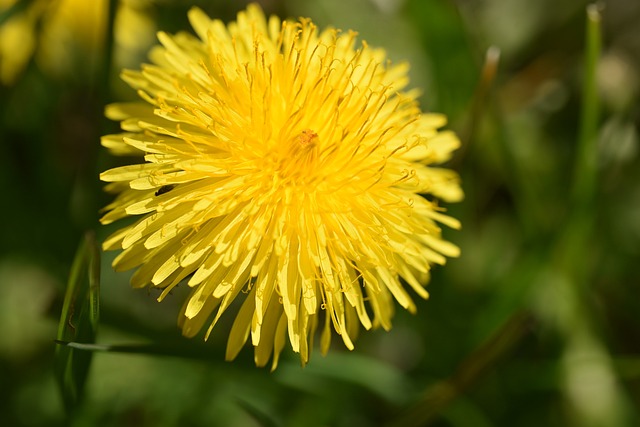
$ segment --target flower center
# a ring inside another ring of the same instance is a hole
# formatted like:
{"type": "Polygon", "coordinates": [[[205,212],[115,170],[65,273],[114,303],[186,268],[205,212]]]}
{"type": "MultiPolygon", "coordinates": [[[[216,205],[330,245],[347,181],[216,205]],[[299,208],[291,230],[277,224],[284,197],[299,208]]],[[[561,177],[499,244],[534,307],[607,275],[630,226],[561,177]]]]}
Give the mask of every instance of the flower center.
{"type": "Polygon", "coordinates": [[[277,167],[278,175],[287,182],[296,185],[302,185],[309,184],[312,179],[315,164],[317,160],[318,154],[319,137],[317,133],[311,129],[305,129],[288,141],[284,142],[277,167]]]}
{"type": "Polygon", "coordinates": [[[318,141],[318,136],[313,130],[309,129],[304,129],[294,140],[300,151],[311,151],[316,145],[318,141]]]}

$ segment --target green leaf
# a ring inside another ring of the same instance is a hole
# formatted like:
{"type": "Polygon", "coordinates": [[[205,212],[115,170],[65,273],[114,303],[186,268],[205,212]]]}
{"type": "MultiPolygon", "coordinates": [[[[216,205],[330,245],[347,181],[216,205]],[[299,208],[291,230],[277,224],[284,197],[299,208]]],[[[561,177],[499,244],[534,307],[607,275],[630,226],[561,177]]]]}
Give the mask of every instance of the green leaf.
{"type": "Polygon", "coordinates": [[[279,380],[294,388],[311,392],[313,389],[317,390],[327,384],[332,388],[334,382],[350,385],[366,390],[390,403],[398,405],[406,401],[413,391],[409,383],[401,371],[390,365],[368,356],[357,353],[343,353],[335,352],[323,357],[318,357],[311,363],[304,368],[305,375],[301,377],[299,366],[284,364],[275,372],[279,380]]]}
{"type": "MultiPolygon", "coordinates": [[[[87,233],[81,243],[76,254],[71,269],[62,309],[56,342],[77,341],[87,343],[95,342],[99,319],[100,267],[100,261],[99,250],[93,233],[87,233]]],[[[83,352],[69,346],[57,345],[55,356],[55,371],[62,395],[65,408],[69,412],[73,411],[82,400],[84,388],[92,357],[92,352],[83,352]]]]}

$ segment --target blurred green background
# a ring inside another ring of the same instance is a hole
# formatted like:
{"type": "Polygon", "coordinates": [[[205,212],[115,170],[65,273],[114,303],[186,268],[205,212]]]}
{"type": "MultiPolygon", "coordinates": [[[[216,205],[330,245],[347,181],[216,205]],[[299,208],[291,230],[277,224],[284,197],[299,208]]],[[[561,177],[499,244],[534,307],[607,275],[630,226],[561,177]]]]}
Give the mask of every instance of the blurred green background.
{"type": "MultiPolygon", "coordinates": [[[[99,172],[117,164],[99,145],[100,135],[117,131],[118,125],[103,118],[104,104],[136,97],[118,78],[120,68],[138,68],[159,29],[171,32],[189,29],[185,11],[197,4],[210,15],[229,22],[247,4],[241,1],[149,0],[0,0],[0,426],[339,426],[418,425],[468,427],[513,426],[640,426],[640,160],[638,154],[638,126],[640,122],[640,1],[609,0],[592,9],[591,34],[587,36],[587,2],[544,0],[264,0],[263,8],[282,17],[310,16],[318,25],[357,30],[369,44],[386,48],[393,61],[410,61],[412,86],[423,88],[422,109],[446,113],[464,143],[450,165],[461,173],[466,200],[448,208],[464,224],[461,231],[446,231],[446,237],[461,247],[462,257],[434,269],[429,301],[418,301],[418,315],[397,311],[392,332],[377,331],[361,334],[352,353],[337,343],[325,358],[316,353],[305,369],[288,348],[276,373],[254,367],[249,347],[233,363],[223,362],[229,323],[219,325],[207,343],[181,338],[175,323],[182,297],[179,291],[158,305],[155,292],[130,289],[127,274],[114,274],[109,265],[115,254],[102,254],[99,344],[154,344],[143,354],[104,351],[94,352],[86,386],[70,415],[66,412],[54,372],[55,337],[74,255],[87,230],[95,230],[98,242],[114,229],[97,225],[98,210],[109,201],[98,179],[99,172]]],[[[88,361],[89,351],[75,351],[76,361],[88,361]]]]}

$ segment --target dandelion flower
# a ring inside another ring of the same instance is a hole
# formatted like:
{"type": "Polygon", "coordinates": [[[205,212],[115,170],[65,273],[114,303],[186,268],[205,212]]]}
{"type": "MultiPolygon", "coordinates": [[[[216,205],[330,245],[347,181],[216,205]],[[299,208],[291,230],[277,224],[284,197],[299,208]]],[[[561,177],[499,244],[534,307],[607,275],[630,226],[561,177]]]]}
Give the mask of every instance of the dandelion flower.
{"type": "Polygon", "coordinates": [[[104,249],[122,249],[113,264],[117,271],[137,268],[130,281],[135,288],[151,286],[162,289],[159,301],[182,281],[192,288],[177,322],[186,336],[194,336],[209,322],[206,337],[234,300],[239,307],[229,335],[226,358],[233,359],[249,338],[255,348],[255,363],[262,367],[272,358],[273,369],[287,340],[304,363],[308,361],[316,330],[320,329],[320,349],[326,353],[334,330],[350,350],[360,327],[390,329],[395,302],[412,313],[416,308],[407,288],[424,298],[431,265],[458,255],[458,247],[442,239],[439,223],[458,229],[458,221],[444,214],[435,199],[453,202],[463,198],[456,172],[432,166],[447,160],[460,143],[453,133],[437,130],[445,124],[444,116],[420,112],[415,91],[407,91],[407,66],[390,64],[383,51],[356,41],[356,33],[328,29],[320,32],[308,18],[293,22],[265,17],[259,6],[251,5],[227,26],[194,8],[188,14],[195,33],[158,34],[161,45],[150,51],[150,64],[137,71],[125,71],[122,78],[137,91],[144,102],[108,105],[106,115],[121,122],[123,133],[103,137],[102,144],[117,155],[144,155],[144,163],[115,168],[100,174],[109,191],[118,194],[100,221],[107,224],[128,216],[139,216],[138,221],[117,231],[104,242],[104,249]]]}

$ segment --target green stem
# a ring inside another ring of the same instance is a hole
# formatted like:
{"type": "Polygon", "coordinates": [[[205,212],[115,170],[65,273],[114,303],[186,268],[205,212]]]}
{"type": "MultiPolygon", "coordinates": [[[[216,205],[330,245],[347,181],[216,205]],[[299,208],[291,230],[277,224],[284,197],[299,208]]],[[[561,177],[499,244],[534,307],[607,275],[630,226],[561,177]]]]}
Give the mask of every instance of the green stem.
{"type": "Polygon", "coordinates": [[[487,50],[479,81],[474,94],[472,104],[470,116],[467,124],[460,134],[462,145],[450,163],[454,169],[459,169],[468,148],[476,137],[477,130],[483,117],[487,110],[486,106],[497,74],[500,60],[500,49],[496,46],[491,46],[487,50]]]}
{"type": "Polygon", "coordinates": [[[602,46],[600,5],[591,3],[587,8],[585,67],[580,122],[577,159],[574,170],[572,196],[573,207],[579,211],[586,211],[594,202],[597,180],[597,138],[600,107],[597,89],[597,65],[601,54],[602,46]]]}

